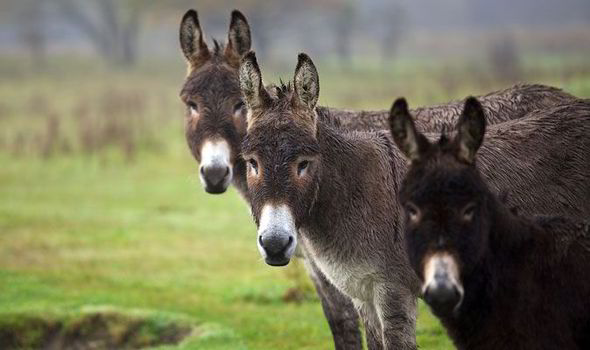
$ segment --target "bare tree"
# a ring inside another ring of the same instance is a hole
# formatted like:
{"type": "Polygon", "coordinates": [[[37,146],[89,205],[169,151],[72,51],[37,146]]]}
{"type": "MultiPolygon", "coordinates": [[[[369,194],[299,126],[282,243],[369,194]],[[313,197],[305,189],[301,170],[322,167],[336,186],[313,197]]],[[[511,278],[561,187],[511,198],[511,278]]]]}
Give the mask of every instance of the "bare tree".
{"type": "Polygon", "coordinates": [[[2,20],[12,23],[21,42],[28,53],[34,70],[41,71],[46,68],[46,62],[47,54],[46,50],[47,44],[47,12],[46,3],[33,0],[22,0],[18,1],[0,1],[0,13],[4,14],[2,20]]]}
{"type": "Polygon", "coordinates": [[[488,54],[491,67],[496,79],[509,82],[518,82],[522,77],[522,71],[517,44],[512,36],[507,34],[493,41],[489,49],[488,54]]]}
{"type": "Polygon", "coordinates": [[[119,1],[109,0],[95,0],[84,2],[69,0],[55,0],[62,14],[66,20],[88,38],[99,54],[110,64],[121,66],[129,66],[135,64],[137,59],[138,39],[142,22],[142,16],[147,8],[152,5],[153,1],[145,1],[123,0],[119,1]]]}
{"type": "Polygon", "coordinates": [[[404,9],[399,3],[393,2],[387,2],[386,8],[384,8],[381,15],[381,19],[383,28],[383,32],[381,36],[381,54],[383,63],[385,64],[392,60],[396,53],[405,33],[405,28],[407,24],[407,14],[404,9]]]}
{"type": "Polygon", "coordinates": [[[345,1],[339,6],[335,8],[333,17],[332,18],[332,27],[334,35],[335,45],[336,52],[342,64],[345,66],[349,64],[352,58],[353,32],[357,11],[355,4],[351,1],[345,1]]]}

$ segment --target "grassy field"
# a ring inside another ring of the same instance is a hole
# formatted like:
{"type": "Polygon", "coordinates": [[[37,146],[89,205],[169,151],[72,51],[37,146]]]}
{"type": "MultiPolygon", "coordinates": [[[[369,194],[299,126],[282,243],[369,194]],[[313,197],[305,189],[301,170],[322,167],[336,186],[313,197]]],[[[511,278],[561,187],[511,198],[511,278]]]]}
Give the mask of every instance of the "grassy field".
{"type": "MultiPolygon", "coordinates": [[[[143,315],[147,321],[146,332],[175,321],[192,329],[191,335],[177,346],[161,347],[173,349],[326,349],[332,346],[330,333],[318,301],[312,297],[300,302],[286,302],[283,297],[292,287],[309,288],[309,282],[301,279],[301,266],[295,264],[285,268],[271,268],[261,260],[255,244],[255,229],[245,203],[233,189],[223,196],[206,195],[198,182],[196,165],[185,147],[182,130],[182,107],[177,97],[182,77],[181,67],[176,67],[172,74],[118,73],[79,75],[44,74],[7,77],[0,84],[0,337],[16,329],[23,344],[33,348],[42,335],[45,325],[61,320],[67,329],[91,310],[107,310],[124,315],[143,315]],[[131,133],[89,147],[80,135],[85,126],[101,128],[114,116],[130,120],[118,127],[131,133]],[[112,93],[123,99],[125,105],[140,109],[141,116],[109,102],[112,93]],[[79,119],[81,114],[97,120],[97,124],[87,125],[79,119]],[[49,122],[53,118],[60,120],[58,129],[49,122]],[[26,323],[32,318],[38,320],[30,328],[26,323]]],[[[448,71],[446,67],[425,69],[401,62],[385,73],[376,69],[355,70],[345,73],[320,66],[323,103],[341,107],[386,109],[396,95],[406,95],[412,105],[441,102],[506,86],[502,81],[483,86],[469,75],[445,85],[428,73],[448,71]]],[[[445,349],[453,347],[439,324],[421,303],[417,339],[422,349],[445,349]]],[[[556,85],[580,96],[590,97],[590,74],[565,74],[551,65],[535,80],[556,85]]]]}

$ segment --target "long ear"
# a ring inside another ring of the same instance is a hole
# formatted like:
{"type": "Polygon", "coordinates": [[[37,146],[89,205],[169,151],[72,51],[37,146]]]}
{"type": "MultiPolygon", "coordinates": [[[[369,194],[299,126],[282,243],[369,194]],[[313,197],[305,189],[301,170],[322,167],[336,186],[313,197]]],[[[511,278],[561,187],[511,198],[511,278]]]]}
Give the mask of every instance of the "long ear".
{"type": "Polygon", "coordinates": [[[294,79],[294,98],[300,103],[312,109],[314,109],[317,103],[319,96],[319,76],[316,68],[309,56],[304,53],[300,53],[298,56],[298,62],[295,70],[294,79]]]}
{"type": "MultiPolygon", "coordinates": [[[[240,65],[239,74],[239,78],[241,91],[248,109],[252,110],[263,107],[271,99],[262,83],[261,72],[254,52],[250,50],[243,58],[240,65]]],[[[250,116],[251,112],[247,114],[250,116]]]]}
{"type": "Polygon", "coordinates": [[[228,44],[225,51],[226,55],[232,55],[240,58],[251,50],[251,35],[250,28],[245,16],[239,10],[233,10],[231,14],[231,18],[228,36],[228,44]]]}
{"type": "Polygon", "coordinates": [[[398,147],[407,158],[411,162],[419,160],[427,150],[430,144],[426,138],[416,130],[415,125],[408,109],[407,101],[403,98],[398,98],[393,104],[390,113],[389,121],[391,133],[395,142],[398,147]]]}
{"type": "Polygon", "coordinates": [[[184,55],[191,68],[194,68],[210,57],[210,54],[207,46],[203,39],[203,34],[200,25],[197,12],[195,10],[191,9],[182,17],[179,33],[180,45],[184,55]]]}
{"type": "Polygon", "coordinates": [[[465,102],[464,109],[457,125],[458,132],[455,141],[458,146],[457,157],[462,160],[468,163],[474,163],[476,153],[483,141],[486,128],[485,113],[479,101],[474,97],[468,97],[465,102]]]}

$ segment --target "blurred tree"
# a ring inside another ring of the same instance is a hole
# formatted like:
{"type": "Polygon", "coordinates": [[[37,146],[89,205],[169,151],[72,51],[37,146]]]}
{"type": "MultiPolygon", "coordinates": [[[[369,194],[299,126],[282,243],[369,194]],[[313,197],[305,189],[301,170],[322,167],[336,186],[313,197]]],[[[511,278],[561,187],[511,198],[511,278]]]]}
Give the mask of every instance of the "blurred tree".
{"type": "Polygon", "coordinates": [[[407,14],[404,8],[398,2],[387,2],[381,13],[381,21],[383,28],[383,32],[381,36],[381,54],[383,63],[386,64],[392,60],[395,55],[405,33],[405,28],[407,24],[407,14]]]}
{"type": "Polygon", "coordinates": [[[346,66],[350,64],[352,56],[353,36],[353,30],[357,13],[357,9],[353,1],[345,1],[338,6],[334,6],[332,21],[332,27],[334,35],[336,52],[343,66],[346,66]]]}
{"type": "Polygon", "coordinates": [[[46,3],[33,0],[23,0],[19,1],[0,1],[0,13],[6,14],[2,20],[10,21],[15,27],[21,42],[28,52],[31,59],[31,62],[34,70],[41,71],[46,68],[47,54],[46,50],[47,38],[47,34],[46,3]],[[15,15],[11,18],[10,13],[15,15]]]}
{"type": "Polygon", "coordinates": [[[522,76],[522,71],[517,44],[512,36],[507,34],[493,41],[488,52],[489,59],[491,67],[496,79],[507,82],[517,82],[521,80],[522,76]]]}
{"type": "Polygon", "coordinates": [[[130,66],[137,62],[138,38],[142,22],[142,18],[148,8],[154,4],[155,0],[142,1],[138,0],[95,0],[82,2],[73,0],[53,0],[58,4],[60,12],[69,23],[77,28],[81,34],[85,35],[103,58],[111,64],[121,66],[130,66]]]}

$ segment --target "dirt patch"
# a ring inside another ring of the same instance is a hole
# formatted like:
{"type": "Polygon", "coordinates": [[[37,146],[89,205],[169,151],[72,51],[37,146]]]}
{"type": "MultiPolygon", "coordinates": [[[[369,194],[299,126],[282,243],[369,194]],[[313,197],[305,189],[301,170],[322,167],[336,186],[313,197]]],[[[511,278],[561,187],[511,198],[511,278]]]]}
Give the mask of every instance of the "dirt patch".
{"type": "Polygon", "coordinates": [[[3,349],[18,349],[29,348],[49,350],[86,350],[121,349],[139,349],[161,345],[172,345],[177,344],[193,332],[194,326],[184,321],[176,321],[168,317],[163,317],[159,314],[145,315],[134,313],[126,314],[119,311],[94,311],[71,315],[54,316],[12,315],[3,318],[0,322],[0,343],[3,349]]]}

